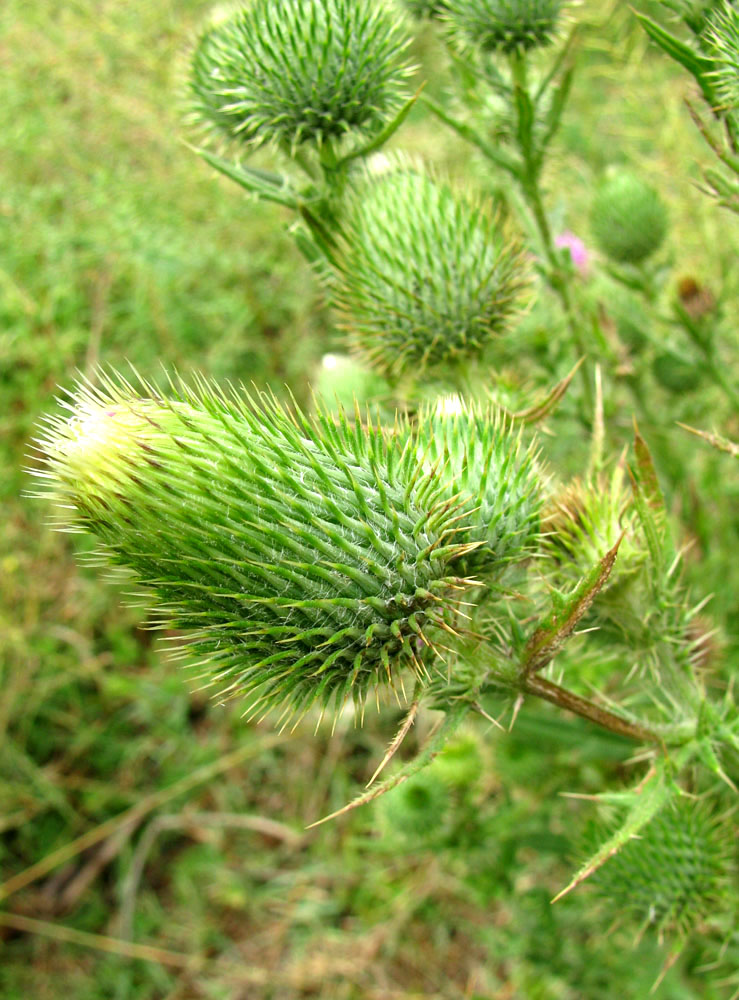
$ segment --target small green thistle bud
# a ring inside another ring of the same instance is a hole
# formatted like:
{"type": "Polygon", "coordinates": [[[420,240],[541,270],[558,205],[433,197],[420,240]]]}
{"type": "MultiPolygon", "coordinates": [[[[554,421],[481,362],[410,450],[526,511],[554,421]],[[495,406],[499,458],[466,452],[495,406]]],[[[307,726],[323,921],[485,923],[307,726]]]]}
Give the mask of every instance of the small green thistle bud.
{"type": "Polygon", "coordinates": [[[483,770],[483,762],[479,740],[471,733],[457,736],[448,742],[434,760],[429,770],[430,774],[436,776],[445,784],[451,787],[468,788],[476,783],[481,777],[483,770]]]}
{"type": "Polygon", "coordinates": [[[598,606],[602,608],[604,595],[616,584],[632,576],[643,567],[646,556],[630,512],[633,496],[627,484],[625,466],[621,461],[609,473],[603,472],[587,480],[575,479],[555,494],[542,519],[546,535],[544,552],[577,580],[605,556],[621,538],[616,563],[598,599],[598,606]]]}
{"type": "Polygon", "coordinates": [[[609,178],[602,184],[597,192],[592,206],[591,221],[592,232],[599,247],[606,256],[619,263],[639,264],[656,252],[662,244],[667,231],[667,214],[665,206],[656,190],[636,175],[626,171],[620,171],[609,178]]]}
{"type": "Polygon", "coordinates": [[[502,52],[507,53],[547,46],[552,42],[555,36],[563,4],[561,0],[447,0],[447,17],[455,33],[460,35],[467,43],[480,48],[484,52],[502,52]]]}
{"type": "Polygon", "coordinates": [[[527,278],[519,247],[487,209],[455,194],[447,184],[437,182],[417,170],[406,167],[373,178],[357,192],[346,214],[341,258],[332,277],[332,298],[342,317],[353,353],[385,374],[396,376],[455,365],[479,356],[488,343],[508,326],[517,310],[527,278]]]}
{"type": "Polygon", "coordinates": [[[627,842],[617,854],[590,877],[601,894],[620,910],[627,910],[648,926],[652,926],[660,933],[688,934],[700,921],[716,912],[720,907],[731,877],[731,833],[703,807],[680,800],[674,806],[663,811],[635,838],[627,842]]]}
{"type": "Polygon", "coordinates": [[[388,830],[410,839],[426,839],[435,834],[443,823],[449,806],[447,790],[430,769],[414,775],[389,792],[381,799],[380,804],[383,824],[388,830]]]}
{"type": "Polygon", "coordinates": [[[411,72],[398,61],[409,42],[400,19],[381,3],[364,0],[255,0],[204,31],[193,55],[190,87],[193,99],[193,116],[222,136],[255,146],[272,142],[292,151],[304,142],[318,145],[342,139],[347,133],[376,134],[403,102],[403,81],[411,72]]]}
{"type": "Polygon", "coordinates": [[[540,488],[541,474],[532,448],[523,448],[520,435],[513,432],[499,412],[489,407],[468,407],[457,397],[451,396],[421,410],[417,418],[416,433],[419,451],[426,465],[447,483],[450,492],[470,497],[465,540],[478,545],[464,560],[466,574],[484,579],[494,577],[509,564],[529,557],[539,536],[540,488]]]}
{"type": "Polygon", "coordinates": [[[109,380],[101,391],[85,386],[71,400],[72,419],[52,419],[40,446],[47,459],[46,473],[65,525],[97,534],[109,563],[127,568],[155,599],[163,621],[190,632],[194,650],[223,694],[245,694],[253,711],[283,706],[286,716],[316,704],[340,706],[348,696],[361,706],[370,690],[400,682],[405,667],[426,678],[435,661],[434,633],[453,615],[465,583],[452,568],[468,551],[458,510],[442,485],[420,467],[414,441],[341,418],[335,420],[320,413],[312,421],[269,398],[228,397],[206,384],[195,391],[180,387],[171,401],[151,389],[143,400],[127,385],[109,380]]]}

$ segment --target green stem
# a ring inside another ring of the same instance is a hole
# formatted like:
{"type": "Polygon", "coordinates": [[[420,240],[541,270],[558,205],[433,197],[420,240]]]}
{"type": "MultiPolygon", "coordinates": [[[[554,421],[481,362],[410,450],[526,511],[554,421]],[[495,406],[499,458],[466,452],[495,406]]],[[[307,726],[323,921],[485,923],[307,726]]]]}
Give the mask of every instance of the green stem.
{"type": "MultiPolygon", "coordinates": [[[[513,101],[518,122],[515,132],[521,158],[521,171],[517,178],[524,198],[533,217],[537,229],[547,265],[546,276],[548,283],[560,300],[571,340],[579,357],[587,358],[587,347],[574,308],[566,276],[563,271],[543,204],[540,185],[541,159],[537,150],[534,132],[535,114],[535,104],[529,93],[525,59],[525,55],[515,52],[511,56],[511,69],[515,92],[520,96],[513,101]],[[530,109],[530,113],[522,114],[522,108],[530,109]]],[[[583,364],[580,369],[585,408],[590,420],[594,409],[594,400],[590,366],[583,364]]]]}

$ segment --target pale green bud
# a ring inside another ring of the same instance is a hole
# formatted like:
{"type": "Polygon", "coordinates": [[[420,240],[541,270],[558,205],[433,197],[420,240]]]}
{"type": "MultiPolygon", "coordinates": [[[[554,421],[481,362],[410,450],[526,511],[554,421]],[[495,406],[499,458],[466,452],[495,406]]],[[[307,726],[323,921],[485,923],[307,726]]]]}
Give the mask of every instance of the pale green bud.
{"type": "Polygon", "coordinates": [[[427,468],[435,470],[438,477],[447,482],[449,491],[467,497],[470,510],[465,539],[478,545],[465,559],[466,572],[484,580],[497,575],[512,562],[522,561],[530,556],[538,539],[542,476],[532,448],[523,446],[520,435],[513,432],[499,412],[490,407],[465,405],[458,397],[450,396],[422,409],[417,417],[416,434],[419,452],[427,468]]]}

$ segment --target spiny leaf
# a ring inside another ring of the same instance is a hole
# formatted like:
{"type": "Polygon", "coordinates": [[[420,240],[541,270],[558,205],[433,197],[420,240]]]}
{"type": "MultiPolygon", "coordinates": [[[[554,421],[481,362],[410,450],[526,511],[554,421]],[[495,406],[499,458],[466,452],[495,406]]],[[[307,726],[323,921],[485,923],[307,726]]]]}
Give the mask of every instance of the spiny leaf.
{"type": "Polygon", "coordinates": [[[550,614],[532,635],[525,647],[520,672],[527,675],[542,669],[557,655],[606,582],[612,570],[623,534],[616,543],[580,582],[574,590],[566,599],[557,601],[550,614]]]}
{"type": "Polygon", "coordinates": [[[579,869],[568,885],[553,898],[552,902],[557,902],[589,877],[595,871],[622,848],[630,839],[638,834],[677,793],[677,787],[672,783],[671,773],[663,761],[654,764],[646,777],[637,787],[621,796],[621,800],[628,810],[621,825],[579,869]]]}
{"type": "Polygon", "coordinates": [[[646,443],[635,427],[635,437],[634,444],[636,463],[629,468],[636,511],[646,540],[652,566],[655,585],[659,585],[667,568],[670,554],[672,550],[669,537],[664,501],[659,485],[653,461],[646,443]]]}
{"type": "Polygon", "coordinates": [[[309,825],[308,829],[321,825],[358,808],[378,798],[419,772],[434,759],[444,746],[447,740],[456,730],[473,705],[460,701],[446,712],[443,722],[418,754],[404,765],[395,773],[378,784],[374,785],[349,803],[327,816],[309,825]]]}
{"type": "Polygon", "coordinates": [[[688,425],[678,422],[679,426],[693,434],[701,438],[717,449],[732,455],[732,457],[739,458],[739,445],[727,438],[714,432],[710,432],[694,428],[688,425]]]}
{"type": "Polygon", "coordinates": [[[716,96],[715,89],[711,83],[711,74],[714,69],[713,61],[701,55],[687,44],[679,39],[645,14],[634,11],[636,17],[652,40],[668,55],[691,73],[700,87],[707,102],[712,106],[716,103],[716,96]]]}

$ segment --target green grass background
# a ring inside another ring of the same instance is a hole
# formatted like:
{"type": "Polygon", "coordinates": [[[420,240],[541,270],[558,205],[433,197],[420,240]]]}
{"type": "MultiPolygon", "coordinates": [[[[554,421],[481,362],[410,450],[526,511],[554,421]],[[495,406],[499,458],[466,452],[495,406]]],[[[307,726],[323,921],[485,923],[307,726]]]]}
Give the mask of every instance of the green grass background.
{"type": "MultiPolygon", "coordinates": [[[[278,208],[254,203],[211,173],[185,145],[180,98],[184,53],[209,5],[195,0],[5,1],[0,12],[0,500],[0,879],[13,877],[105,821],[109,833],[11,895],[0,914],[0,998],[101,1000],[437,998],[567,1000],[646,997],[666,957],[665,948],[624,928],[614,930],[587,889],[552,908],[548,901],[568,875],[576,848],[571,835],[588,807],[559,797],[561,790],[593,791],[628,776],[628,747],[546,709],[530,709],[508,739],[482,724],[474,732],[485,767],[467,791],[448,789],[449,818],[426,837],[401,836],[378,808],[303,834],[304,825],[348,801],[369,777],[402,713],[391,706],[358,730],[350,717],[314,732],[307,723],[293,733],[243,723],[237,706],[218,707],[158,648],[141,609],[129,609],[122,585],[107,582],[82,559],[90,544],[49,530],[45,505],[28,499],[31,438],[40,414],[54,410],[56,392],[101,365],[130,363],[155,381],[164,367],[292,389],[303,400],[321,354],[337,344],[316,285],[286,230],[289,221],[278,208]],[[128,906],[134,941],[154,951],[132,955],[121,945],[128,906]],[[138,802],[142,810],[128,826],[119,819],[138,802]],[[130,878],[142,865],[136,893],[130,878]]],[[[737,225],[698,192],[699,163],[709,160],[683,109],[687,80],[646,46],[623,4],[588,1],[577,14],[595,25],[547,179],[549,209],[562,226],[585,232],[591,184],[609,162],[637,161],[670,205],[676,267],[734,295],[737,225]]],[[[456,174],[487,183],[479,163],[419,113],[399,136],[398,144],[456,174]]],[[[697,970],[706,955],[691,945],[656,994],[670,1000],[728,995],[697,970]]],[[[720,456],[696,457],[699,483],[720,474],[720,456]]],[[[430,68],[436,51],[427,33],[416,45],[416,60],[430,68]]],[[[710,399],[684,413],[703,427],[710,422],[710,399]]],[[[702,571],[718,580],[725,571],[714,546],[702,571]]],[[[435,721],[429,716],[407,743],[408,754],[435,721]]],[[[719,610],[728,615],[736,598],[719,595],[719,610]]],[[[626,435],[631,414],[613,413],[626,435]]]]}

